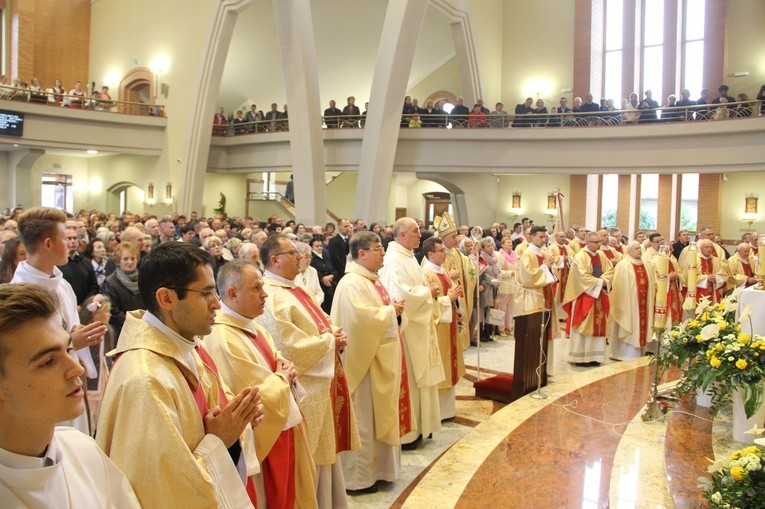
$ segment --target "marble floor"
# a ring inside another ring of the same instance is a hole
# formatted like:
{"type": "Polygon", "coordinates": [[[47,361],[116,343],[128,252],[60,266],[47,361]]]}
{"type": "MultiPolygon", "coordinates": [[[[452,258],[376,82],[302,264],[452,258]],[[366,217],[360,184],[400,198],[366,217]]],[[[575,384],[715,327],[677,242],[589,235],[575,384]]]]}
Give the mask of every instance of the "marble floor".
{"type": "MultiPolygon", "coordinates": [[[[418,450],[403,453],[400,480],[381,487],[378,493],[349,497],[350,508],[565,508],[639,508],[702,507],[704,502],[697,487],[699,476],[705,475],[709,459],[736,449],[731,437],[730,418],[724,412],[713,420],[709,410],[687,402],[671,402],[668,413],[655,422],[642,422],[641,415],[649,394],[653,371],[648,357],[625,362],[608,362],[599,367],[575,367],[566,362],[568,341],[556,339],[551,363],[554,375],[543,389],[547,399],[535,399],[527,396],[508,405],[477,398],[471,382],[513,369],[514,339],[504,338],[465,350],[466,375],[457,387],[457,417],[418,450]]],[[[665,374],[661,387],[671,387],[679,373],[665,374]]]]}

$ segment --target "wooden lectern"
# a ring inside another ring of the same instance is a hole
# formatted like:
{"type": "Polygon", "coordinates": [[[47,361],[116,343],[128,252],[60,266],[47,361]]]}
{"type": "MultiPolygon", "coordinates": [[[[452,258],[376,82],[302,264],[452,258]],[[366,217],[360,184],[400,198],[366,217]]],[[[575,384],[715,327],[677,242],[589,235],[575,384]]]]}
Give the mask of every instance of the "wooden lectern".
{"type": "MultiPolygon", "coordinates": [[[[540,310],[515,317],[515,355],[513,371],[512,375],[501,374],[484,380],[476,381],[474,385],[476,396],[497,401],[509,403],[537,389],[537,377],[536,370],[539,365],[540,349],[540,335],[543,323],[547,322],[545,327],[542,345],[546,362],[550,332],[550,312],[540,310]]],[[[546,363],[541,368],[541,387],[545,386],[547,382],[546,363]]]]}

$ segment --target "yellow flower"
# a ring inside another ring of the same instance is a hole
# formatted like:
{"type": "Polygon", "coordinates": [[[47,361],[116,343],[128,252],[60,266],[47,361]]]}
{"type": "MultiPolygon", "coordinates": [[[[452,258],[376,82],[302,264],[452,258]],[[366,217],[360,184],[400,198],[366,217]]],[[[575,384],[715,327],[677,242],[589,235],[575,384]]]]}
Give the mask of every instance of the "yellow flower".
{"type": "Polygon", "coordinates": [[[718,358],[716,356],[712,356],[710,360],[709,361],[710,365],[714,368],[718,368],[721,365],[722,361],[718,358]]]}
{"type": "Polygon", "coordinates": [[[751,339],[750,335],[744,332],[740,332],[738,335],[738,341],[739,343],[744,345],[748,343],[751,339]]]}
{"type": "Polygon", "coordinates": [[[735,481],[739,481],[743,480],[746,476],[746,471],[743,467],[739,466],[735,466],[730,469],[731,476],[735,481]]]}
{"type": "Polygon", "coordinates": [[[700,343],[704,342],[704,340],[700,333],[695,336],[696,341],[699,343],[700,343]]]}
{"type": "Polygon", "coordinates": [[[701,320],[705,322],[709,320],[709,316],[708,312],[704,312],[702,316],[701,315],[701,320]]]}
{"type": "Polygon", "coordinates": [[[718,310],[723,311],[725,308],[725,303],[723,302],[721,302],[717,304],[717,308],[718,310]]]}
{"type": "Polygon", "coordinates": [[[672,331],[671,335],[673,336],[671,337],[677,338],[679,335],[679,331],[675,331],[677,330],[673,331],[672,331]]]}
{"type": "Polygon", "coordinates": [[[720,329],[724,329],[727,325],[727,322],[723,320],[719,321],[716,322],[716,323],[720,329]]]}
{"type": "Polygon", "coordinates": [[[741,325],[740,323],[736,325],[736,329],[739,331],[741,331],[741,325]]]}
{"type": "Polygon", "coordinates": [[[715,351],[719,352],[724,350],[724,347],[722,343],[717,343],[714,348],[715,351]]]}
{"type": "Polygon", "coordinates": [[[754,352],[754,355],[755,357],[759,357],[759,352],[754,352]]]}
{"type": "Polygon", "coordinates": [[[742,370],[746,369],[747,365],[748,365],[746,360],[744,359],[738,359],[735,364],[738,369],[742,370]]]}
{"type": "Polygon", "coordinates": [[[699,321],[694,319],[688,323],[688,327],[697,327],[700,325],[699,321]]]}

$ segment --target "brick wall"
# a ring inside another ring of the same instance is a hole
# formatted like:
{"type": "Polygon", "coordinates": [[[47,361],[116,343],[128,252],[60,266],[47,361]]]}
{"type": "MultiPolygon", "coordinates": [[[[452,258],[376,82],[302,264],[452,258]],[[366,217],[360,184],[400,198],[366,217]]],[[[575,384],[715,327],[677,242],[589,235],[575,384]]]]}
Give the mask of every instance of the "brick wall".
{"type": "Polygon", "coordinates": [[[705,15],[705,44],[703,78],[703,86],[710,89],[712,98],[717,96],[717,87],[724,82],[725,70],[725,60],[727,52],[727,41],[726,32],[728,4],[728,0],[707,0],[705,15]]]}
{"type": "Polygon", "coordinates": [[[68,0],[64,2],[57,0],[10,0],[9,7],[11,22],[11,40],[9,49],[10,75],[27,82],[33,77],[37,77],[45,87],[52,86],[55,79],[61,79],[67,90],[73,88],[75,81],[79,80],[86,84],[88,80],[89,58],[90,0],[68,0]]]}
{"type": "Polygon", "coordinates": [[[699,174],[698,209],[698,228],[705,226],[710,226],[715,232],[719,232],[720,227],[722,188],[722,174],[699,174]]]}
{"type": "Polygon", "coordinates": [[[584,225],[586,218],[587,177],[586,175],[570,175],[569,194],[566,198],[568,202],[569,217],[567,219],[566,223],[569,227],[573,224],[584,225]]]}
{"type": "Polygon", "coordinates": [[[670,223],[672,209],[672,175],[659,175],[658,201],[657,206],[657,231],[663,234],[665,238],[670,238],[671,225],[670,223]]]}

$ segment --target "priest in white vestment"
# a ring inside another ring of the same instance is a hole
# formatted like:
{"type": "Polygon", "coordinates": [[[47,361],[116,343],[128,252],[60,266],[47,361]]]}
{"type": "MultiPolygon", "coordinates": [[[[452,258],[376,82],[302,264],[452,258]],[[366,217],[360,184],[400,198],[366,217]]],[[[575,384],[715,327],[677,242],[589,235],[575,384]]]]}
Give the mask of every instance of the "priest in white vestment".
{"type": "Polygon", "coordinates": [[[36,285],[24,284],[0,285],[0,348],[4,352],[0,369],[0,504],[4,509],[72,507],[131,509],[141,507],[126,477],[98,447],[92,438],[72,428],[55,426],[58,421],[71,420],[85,412],[84,391],[80,378],[85,369],[66,353],[71,346],[70,336],[62,329],[53,292],[36,285]]]}
{"type": "Polygon", "coordinates": [[[402,316],[401,330],[404,340],[409,386],[416,428],[402,437],[401,441],[404,448],[416,448],[422,439],[441,429],[441,419],[438,392],[438,385],[445,378],[433,316],[433,303],[438,291],[437,285],[427,283],[423,271],[413,254],[413,250],[418,247],[421,236],[420,230],[415,220],[410,218],[400,218],[394,225],[394,241],[389,243],[384,259],[384,265],[380,272],[381,281],[393,300],[403,300],[405,304],[402,316]]]}
{"type": "Polygon", "coordinates": [[[337,327],[301,286],[295,284],[294,279],[298,275],[301,256],[293,243],[285,236],[278,234],[268,237],[261,247],[261,257],[265,266],[264,283],[268,295],[264,313],[256,318],[257,323],[263,326],[271,335],[278,350],[296,366],[300,382],[307,392],[299,404],[305,420],[310,450],[315,462],[318,476],[317,499],[320,508],[338,508],[348,506],[339,452],[358,449],[359,441],[356,420],[340,355],[347,342],[347,336],[342,327],[337,327]]]}
{"type": "Polygon", "coordinates": [[[398,479],[401,453],[400,437],[412,429],[411,405],[402,340],[399,333],[398,318],[404,310],[404,301],[393,301],[380,281],[377,272],[383,265],[384,250],[376,233],[360,231],[352,236],[349,243],[351,259],[346,265],[346,273],[337,285],[332,306],[332,321],[345,329],[348,335],[348,344],[344,353],[344,363],[349,387],[356,412],[361,442],[360,450],[341,453],[346,489],[360,493],[376,492],[378,481],[394,482],[398,479]]]}
{"type": "Polygon", "coordinates": [[[655,293],[653,265],[644,265],[640,244],[636,241],[632,241],[627,245],[625,257],[614,266],[613,286],[610,296],[610,308],[611,324],[609,348],[609,358],[616,360],[627,360],[643,356],[646,352],[646,346],[651,342],[653,334],[654,302],[655,293]]]}

